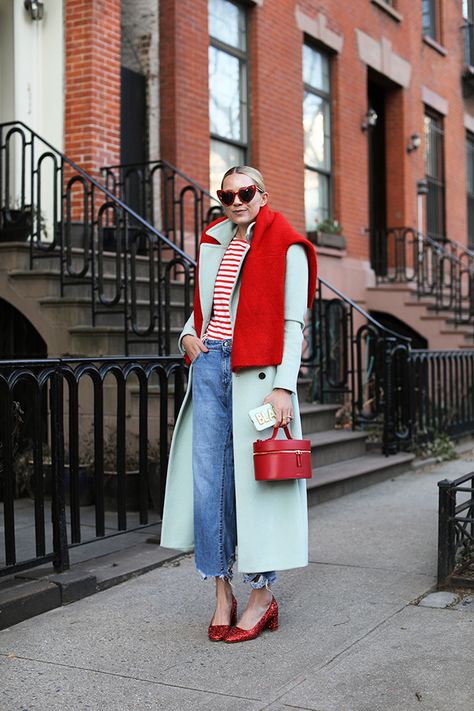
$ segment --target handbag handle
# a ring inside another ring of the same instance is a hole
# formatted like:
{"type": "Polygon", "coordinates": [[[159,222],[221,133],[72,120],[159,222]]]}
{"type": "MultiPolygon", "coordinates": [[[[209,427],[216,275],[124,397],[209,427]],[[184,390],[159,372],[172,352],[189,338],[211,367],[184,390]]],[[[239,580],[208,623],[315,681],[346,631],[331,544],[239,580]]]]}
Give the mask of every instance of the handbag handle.
{"type": "Polygon", "coordinates": [[[292,439],[292,438],[287,425],[279,425],[275,427],[272,435],[269,440],[274,440],[277,435],[279,429],[282,427],[286,435],[287,439],[292,439]]]}

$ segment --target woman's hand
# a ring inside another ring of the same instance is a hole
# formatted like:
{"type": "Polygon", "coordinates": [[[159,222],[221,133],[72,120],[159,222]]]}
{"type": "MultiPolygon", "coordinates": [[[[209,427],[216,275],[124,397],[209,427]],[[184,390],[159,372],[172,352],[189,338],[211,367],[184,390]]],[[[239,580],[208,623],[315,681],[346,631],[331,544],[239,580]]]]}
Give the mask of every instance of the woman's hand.
{"type": "Polygon", "coordinates": [[[208,352],[208,349],[203,342],[199,337],[188,334],[182,338],[182,345],[189,359],[193,362],[201,352],[208,352]]]}
{"type": "Polygon", "coordinates": [[[264,400],[264,404],[271,403],[276,415],[276,422],[275,426],[289,425],[293,417],[293,409],[290,391],[276,387],[264,400]]]}

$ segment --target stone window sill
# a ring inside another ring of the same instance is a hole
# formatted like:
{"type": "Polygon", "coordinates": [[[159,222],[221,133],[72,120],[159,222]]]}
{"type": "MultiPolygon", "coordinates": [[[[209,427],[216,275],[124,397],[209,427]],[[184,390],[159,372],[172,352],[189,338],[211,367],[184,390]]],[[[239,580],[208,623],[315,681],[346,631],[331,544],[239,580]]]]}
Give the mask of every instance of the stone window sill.
{"type": "Polygon", "coordinates": [[[395,20],[395,21],[400,22],[403,20],[403,16],[395,9],[390,5],[383,0],[371,0],[371,2],[385,12],[395,20]]]}
{"type": "Polygon", "coordinates": [[[446,48],[430,37],[424,34],[423,39],[424,43],[425,43],[433,49],[443,56],[447,56],[448,53],[446,48]]]}

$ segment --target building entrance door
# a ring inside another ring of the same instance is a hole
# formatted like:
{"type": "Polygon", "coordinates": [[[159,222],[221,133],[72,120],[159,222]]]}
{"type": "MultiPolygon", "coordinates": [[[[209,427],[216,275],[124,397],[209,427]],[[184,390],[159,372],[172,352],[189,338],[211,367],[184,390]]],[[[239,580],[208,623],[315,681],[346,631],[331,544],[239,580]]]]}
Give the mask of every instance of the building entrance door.
{"type": "Polygon", "coordinates": [[[370,252],[371,265],[377,275],[384,275],[387,271],[387,254],[386,231],[387,224],[386,191],[386,144],[385,97],[386,89],[380,84],[369,78],[368,85],[368,110],[372,109],[377,115],[376,123],[368,128],[368,185],[369,203],[368,207],[369,217],[370,252]]]}

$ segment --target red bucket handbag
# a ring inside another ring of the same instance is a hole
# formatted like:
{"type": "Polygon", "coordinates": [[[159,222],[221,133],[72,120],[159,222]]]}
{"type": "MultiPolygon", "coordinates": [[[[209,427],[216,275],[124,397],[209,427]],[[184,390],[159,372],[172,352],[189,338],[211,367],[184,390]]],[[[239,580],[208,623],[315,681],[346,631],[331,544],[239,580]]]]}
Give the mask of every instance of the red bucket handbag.
{"type": "Polygon", "coordinates": [[[253,452],[255,477],[256,481],[273,481],[291,479],[312,478],[311,455],[311,442],[307,439],[296,440],[292,438],[287,426],[283,426],[287,440],[275,440],[279,428],[275,427],[271,438],[264,440],[256,440],[253,444],[253,452]]]}

